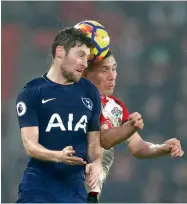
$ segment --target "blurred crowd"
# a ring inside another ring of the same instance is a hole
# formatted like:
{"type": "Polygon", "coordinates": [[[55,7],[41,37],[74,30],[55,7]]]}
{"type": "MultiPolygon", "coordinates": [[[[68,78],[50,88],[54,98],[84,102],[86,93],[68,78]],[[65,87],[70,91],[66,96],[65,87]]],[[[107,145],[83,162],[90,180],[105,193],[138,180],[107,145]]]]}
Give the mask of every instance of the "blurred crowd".
{"type": "MultiPolygon", "coordinates": [[[[15,102],[17,94],[27,81],[46,72],[52,62],[51,45],[57,31],[66,26],[71,26],[82,20],[96,20],[105,26],[111,38],[111,46],[118,64],[118,77],[115,95],[124,101],[130,112],[138,111],[143,115],[145,124],[144,129],[140,134],[144,139],[150,142],[161,143],[172,137],[180,138],[184,152],[187,147],[187,31],[187,2],[114,2],[110,1],[56,2],[35,2],[2,2],[2,65],[2,130],[1,145],[2,176],[1,189],[2,202],[15,202],[17,198],[17,188],[27,160],[22,144],[16,114],[15,102]]],[[[172,159],[167,157],[151,160],[139,160],[133,157],[128,151],[125,143],[115,147],[115,161],[103,190],[101,202],[187,202],[187,162],[185,154],[182,159],[172,159]]]]}

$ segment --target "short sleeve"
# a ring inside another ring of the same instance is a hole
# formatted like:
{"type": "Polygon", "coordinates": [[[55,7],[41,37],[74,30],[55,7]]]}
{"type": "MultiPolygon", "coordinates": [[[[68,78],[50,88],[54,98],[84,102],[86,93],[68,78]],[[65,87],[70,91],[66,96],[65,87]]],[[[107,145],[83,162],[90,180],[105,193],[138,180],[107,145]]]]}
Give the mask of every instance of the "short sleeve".
{"type": "Polygon", "coordinates": [[[37,126],[38,126],[38,121],[37,104],[36,105],[37,101],[36,91],[33,90],[35,89],[29,88],[25,88],[18,94],[16,102],[16,107],[19,124],[20,128],[26,127],[37,126]]]}
{"type": "Polygon", "coordinates": [[[100,131],[100,122],[101,106],[101,102],[100,95],[97,89],[98,88],[93,87],[94,89],[94,97],[92,97],[93,99],[93,106],[92,115],[89,121],[88,126],[88,132],[95,131],[100,131]]]}

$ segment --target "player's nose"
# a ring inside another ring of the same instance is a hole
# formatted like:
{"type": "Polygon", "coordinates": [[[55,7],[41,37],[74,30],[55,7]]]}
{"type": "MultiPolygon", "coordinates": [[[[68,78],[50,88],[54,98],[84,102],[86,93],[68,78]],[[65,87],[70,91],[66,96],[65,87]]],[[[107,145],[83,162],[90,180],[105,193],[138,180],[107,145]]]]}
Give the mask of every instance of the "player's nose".
{"type": "Polygon", "coordinates": [[[81,64],[84,69],[88,67],[88,62],[86,58],[84,61],[83,59],[81,64]]]}
{"type": "Polygon", "coordinates": [[[116,79],[116,75],[111,69],[108,73],[108,80],[113,81],[116,79]]]}

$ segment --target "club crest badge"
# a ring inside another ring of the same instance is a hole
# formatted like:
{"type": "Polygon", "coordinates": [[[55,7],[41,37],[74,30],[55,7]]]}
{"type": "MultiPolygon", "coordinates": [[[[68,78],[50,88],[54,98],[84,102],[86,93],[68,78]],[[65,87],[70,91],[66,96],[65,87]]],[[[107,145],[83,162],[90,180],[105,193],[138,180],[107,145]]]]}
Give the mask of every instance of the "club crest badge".
{"type": "Polygon", "coordinates": [[[93,104],[92,101],[88,98],[82,98],[82,101],[85,106],[90,110],[94,109],[93,108],[93,104]]]}

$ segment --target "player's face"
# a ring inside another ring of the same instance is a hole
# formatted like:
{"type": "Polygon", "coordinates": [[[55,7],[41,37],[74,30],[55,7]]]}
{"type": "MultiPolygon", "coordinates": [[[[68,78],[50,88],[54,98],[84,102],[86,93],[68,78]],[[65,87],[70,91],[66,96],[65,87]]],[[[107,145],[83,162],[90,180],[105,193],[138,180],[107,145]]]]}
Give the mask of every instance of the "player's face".
{"type": "Polygon", "coordinates": [[[78,45],[73,48],[70,49],[67,55],[64,56],[61,63],[61,71],[63,76],[70,82],[77,82],[79,81],[81,77],[83,72],[88,65],[87,66],[87,61],[90,54],[90,48],[89,48],[85,45],[78,45]]]}
{"type": "Polygon", "coordinates": [[[103,95],[107,96],[112,94],[115,87],[116,80],[117,74],[116,70],[117,64],[113,56],[111,56],[107,58],[102,60],[99,62],[95,63],[95,64],[91,72],[89,72],[87,77],[96,85],[99,90],[100,94],[103,95]]]}

